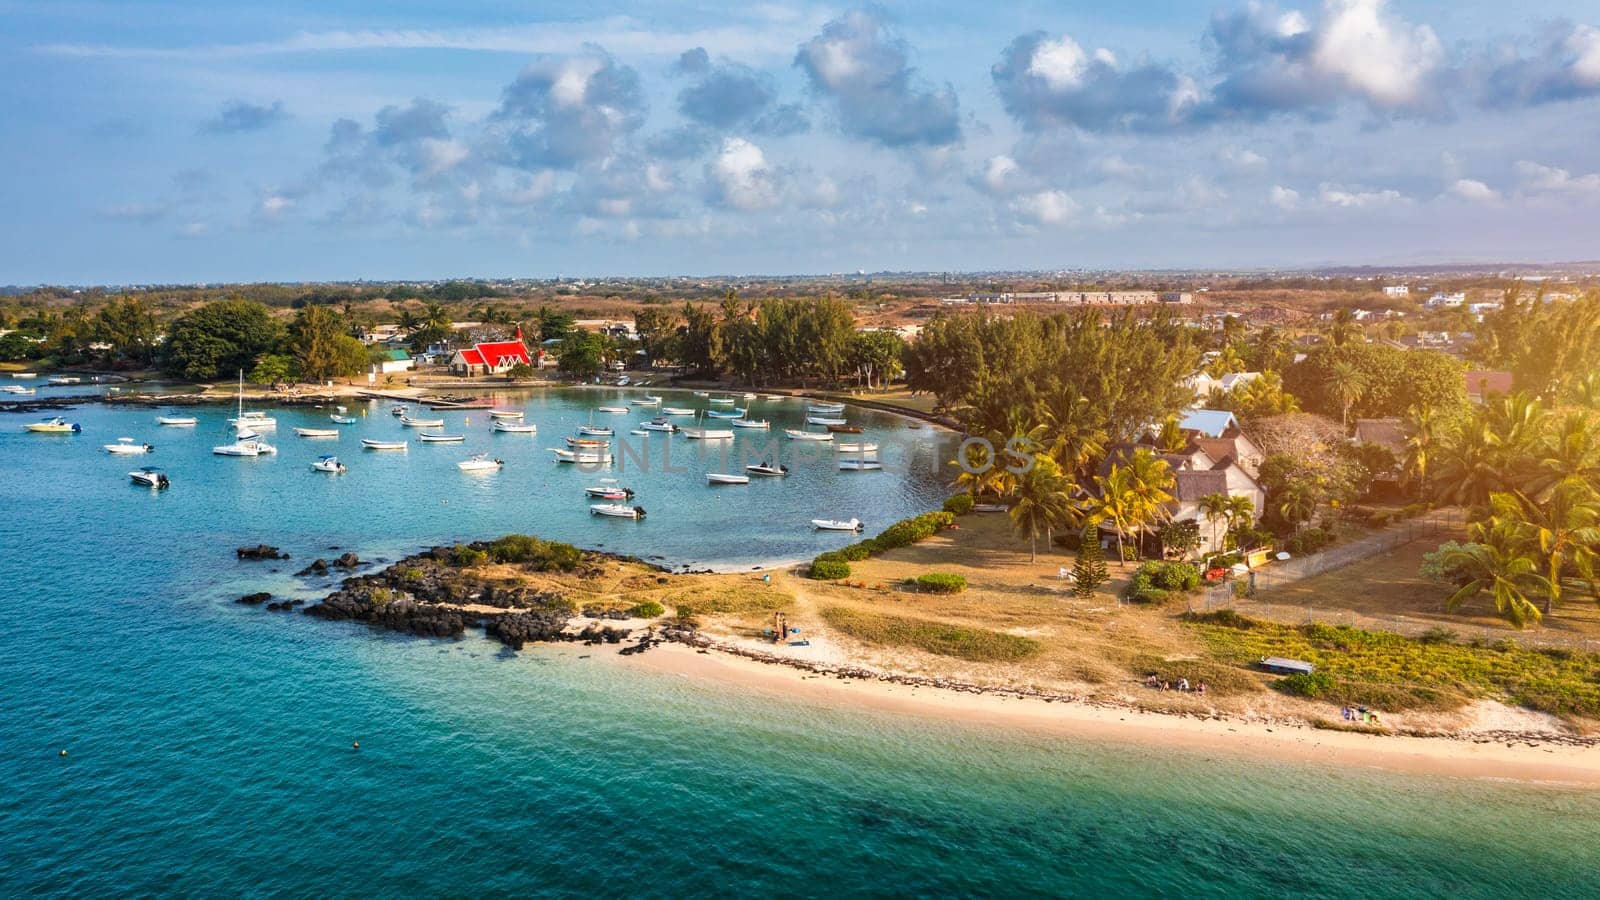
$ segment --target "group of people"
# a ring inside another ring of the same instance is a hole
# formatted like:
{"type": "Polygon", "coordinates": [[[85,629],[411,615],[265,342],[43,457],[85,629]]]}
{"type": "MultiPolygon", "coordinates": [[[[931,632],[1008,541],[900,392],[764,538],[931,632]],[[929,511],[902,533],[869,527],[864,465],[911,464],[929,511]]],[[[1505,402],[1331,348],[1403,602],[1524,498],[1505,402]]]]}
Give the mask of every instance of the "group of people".
{"type": "Polygon", "coordinates": [[[1355,707],[1345,706],[1341,709],[1344,721],[1358,722],[1363,724],[1380,725],[1378,712],[1369,710],[1366,706],[1355,707]]]}
{"type": "Polygon", "coordinates": [[[1175,686],[1170,681],[1158,679],[1155,674],[1151,674],[1144,680],[1147,687],[1163,691],[1176,690],[1182,692],[1190,692],[1204,696],[1207,692],[1207,685],[1203,680],[1192,685],[1186,677],[1180,677],[1175,686]]]}

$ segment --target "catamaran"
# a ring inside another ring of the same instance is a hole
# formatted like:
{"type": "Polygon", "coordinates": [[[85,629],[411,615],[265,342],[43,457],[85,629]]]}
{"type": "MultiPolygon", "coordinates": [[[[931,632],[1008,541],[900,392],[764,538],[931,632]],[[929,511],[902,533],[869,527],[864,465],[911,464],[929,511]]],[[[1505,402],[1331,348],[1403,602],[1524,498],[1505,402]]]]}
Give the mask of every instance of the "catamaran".
{"type": "Polygon", "coordinates": [[[246,412],[243,408],[243,382],[241,369],[238,376],[238,405],[236,417],[229,419],[229,424],[236,427],[257,432],[276,428],[276,420],[262,411],[252,411],[246,412]]]}

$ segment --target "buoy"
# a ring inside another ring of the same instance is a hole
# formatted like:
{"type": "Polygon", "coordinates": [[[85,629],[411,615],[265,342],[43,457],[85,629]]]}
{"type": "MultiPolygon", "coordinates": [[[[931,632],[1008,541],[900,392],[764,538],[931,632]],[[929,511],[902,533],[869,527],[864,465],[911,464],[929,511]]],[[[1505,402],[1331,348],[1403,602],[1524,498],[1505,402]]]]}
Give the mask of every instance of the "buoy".
{"type": "Polygon", "coordinates": [[[59,757],[65,757],[68,755],[68,751],[65,748],[59,751],[59,757]]]}
{"type": "Polygon", "coordinates": [[[352,744],[352,748],[356,750],[360,749],[359,741],[354,741],[352,744]]]}

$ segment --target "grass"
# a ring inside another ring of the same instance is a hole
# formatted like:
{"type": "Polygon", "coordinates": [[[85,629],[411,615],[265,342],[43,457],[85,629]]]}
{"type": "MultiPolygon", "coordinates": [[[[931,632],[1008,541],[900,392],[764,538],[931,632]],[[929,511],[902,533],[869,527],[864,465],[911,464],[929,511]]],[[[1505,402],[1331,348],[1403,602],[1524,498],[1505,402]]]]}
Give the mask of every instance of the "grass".
{"type": "Polygon", "coordinates": [[[839,606],[828,606],[821,611],[822,618],[831,626],[849,636],[868,643],[917,649],[936,654],[977,662],[1014,662],[1037,654],[1043,647],[1037,640],[975,627],[867,612],[839,606]]]}
{"type": "MultiPolygon", "coordinates": [[[[1600,656],[1587,653],[1527,649],[1507,640],[1488,645],[1449,642],[1436,634],[1423,641],[1392,633],[1321,624],[1294,626],[1262,621],[1229,613],[1189,616],[1187,622],[1218,660],[1246,668],[1265,656],[1281,656],[1309,661],[1318,667],[1317,697],[1331,702],[1374,706],[1383,709],[1453,709],[1474,698],[1497,697],[1536,710],[1563,716],[1600,717],[1600,656]]],[[[1299,681],[1285,686],[1303,688],[1299,681]]]]}

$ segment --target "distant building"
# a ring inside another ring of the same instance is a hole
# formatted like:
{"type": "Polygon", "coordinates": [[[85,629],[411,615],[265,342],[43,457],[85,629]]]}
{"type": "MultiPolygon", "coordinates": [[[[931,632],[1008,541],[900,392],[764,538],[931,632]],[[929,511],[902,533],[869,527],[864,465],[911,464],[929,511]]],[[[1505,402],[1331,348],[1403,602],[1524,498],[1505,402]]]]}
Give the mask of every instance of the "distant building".
{"type": "Polygon", "coordinates": [[[393,374],[414,369],[415,363],[413,358],[408,352],[398,349],[383,351],[382,356],[376,367],[379,374],[393,374]]]}
{"type": "Polygon", "coordinates": [[[1194,298],[1192,293],[1184,291],[1168,291],[1160,293],[1159,298],[1160,302],[1172,304],[1190,304],[1194,302],[1194,298]]]}
{"type": "MultiPolygon", "coordinates": [[[[1159,295],[1153,291],[1057,291],[1053,292],[1023,292],[975,293],[962,297],[942,298],[940,302],[947,305],[981,304],[986,305],[1022,303],[1027,304],[1056,303],[1075,305],[1114,306],[1127,306],[1153,304],[1158,302],[1159,295]]],[[[1168,302],[1189,302],[1180,300],[1168,302]]]]}
{"type": "Polygon", "coordinates": [[[1466,305],[1466,292],[1444,293],[1433,294],[1425,303],[1427,309],[1454,308],[1466,305]]]}
{"type": "Polygon", "coordinates": [[[473,347],[456,351],[450,362],[450,367],[456,374],[465,376],[503,374],[518,364],[534,365],[533,360],[523,341],[520,326],[513,341],[477,343],[473,347]]]}
{"type": "Polygon", "coordinates": [[[1389,297],[1407,297],[1410,293],[1410,287],[1406,285],[1393,285],[1383,287],[1383,293],[1389,297]]]}

